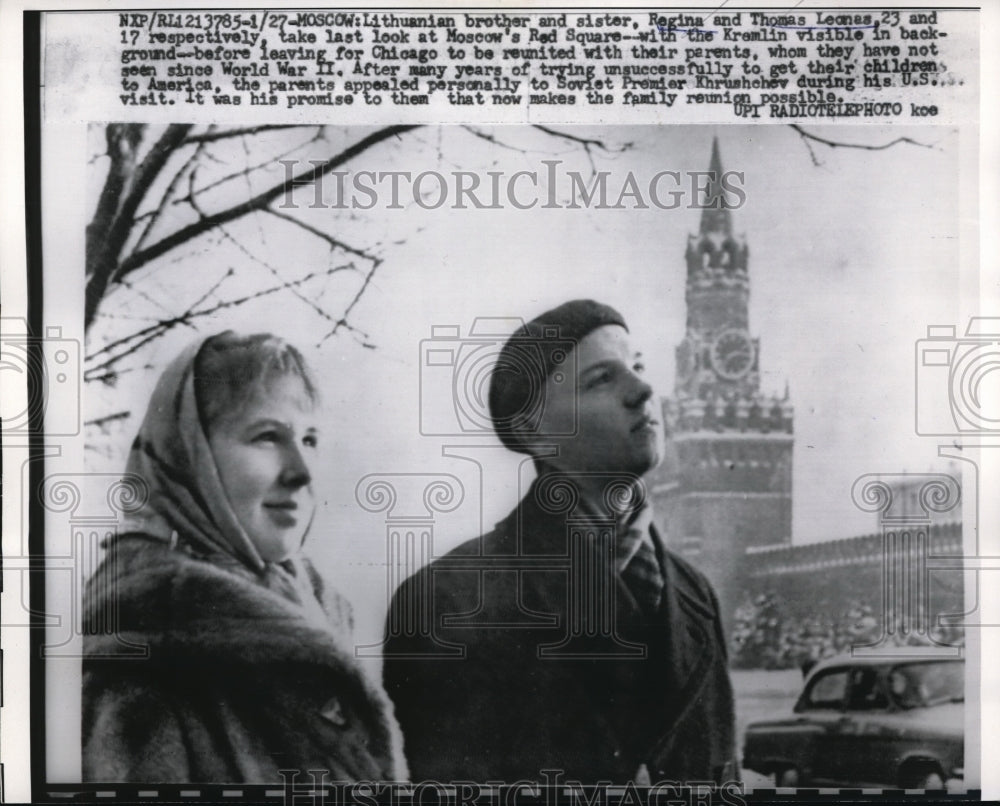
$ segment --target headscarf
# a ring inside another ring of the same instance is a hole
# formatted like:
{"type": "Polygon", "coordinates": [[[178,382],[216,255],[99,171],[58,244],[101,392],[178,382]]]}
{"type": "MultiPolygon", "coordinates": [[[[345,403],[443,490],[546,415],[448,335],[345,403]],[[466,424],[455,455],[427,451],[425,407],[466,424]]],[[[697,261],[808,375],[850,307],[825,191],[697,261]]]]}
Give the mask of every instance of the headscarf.
{"type": "Polygon", "coordinates": [[[278,563],[267,563],[262,558],[231,507],[200,417],[195,392],[195,365],[198,353],[208,339],[200,339],[185,349],[167,366],[156,385],[140,430],[132,445],[125,472],[140,476],[148,487],[148,496],[142,507],[126,516],[119,534],[138,533],[167,542],[171,545],[233,570],[250,569],[261,583],[302,604],[311,604],[312,597],[307,573],[298,557],[278,563]]]}

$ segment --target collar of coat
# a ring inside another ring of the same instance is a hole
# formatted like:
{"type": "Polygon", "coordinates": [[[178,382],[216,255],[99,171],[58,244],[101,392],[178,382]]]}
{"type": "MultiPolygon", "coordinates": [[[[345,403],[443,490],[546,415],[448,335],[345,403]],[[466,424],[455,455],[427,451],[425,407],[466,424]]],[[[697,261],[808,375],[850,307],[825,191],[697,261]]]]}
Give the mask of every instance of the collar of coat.
{"type": "Polygon", "coordinates": [[[137,535],[118,540],[88,583],[84,597],[85,655],[89,659],[130,656],[171,663],[193,659],[253,665],[294,662],[311,663],[348,670],[356,667],[350,642],[350,614],[347,604],[335,594],[324,593],[318,576],[308,563],[302,565],[327,617],[321,621],[318,608],[310,610],[261,584],[253,572],[236,565],[229,566],[199,558],[164,543],[137,535]],[[96,627],[114,624],[113,632],[96,627]]]}
{"type": "MultiPolygon", "coordinates": [[[[569,556],[568,528],[579,514],[579,522],[594,525],[594,518],[585,512],[581,515],[569,497],[553,496],[553,490],[543,491],[539,489],[539,480],[536,480],[516,508],[489,533],[484,536],[481,550],[484,556],[569,556]],[[559,507],[550,505],[553,500],[563,501],[559,507]]],[[[718,619],[717,600],[709,582],[704,575],[687,561],[668,549],[655,523],[651,522],[649,528],[650,536],[664,572],[665,588],[669,595],[676,596],[679,604],[695,616],[710,623],[713,628],[718,619]]],[[[479,540],[473,540],[458,549],[460,554],[479,553],[479,540]]]]}

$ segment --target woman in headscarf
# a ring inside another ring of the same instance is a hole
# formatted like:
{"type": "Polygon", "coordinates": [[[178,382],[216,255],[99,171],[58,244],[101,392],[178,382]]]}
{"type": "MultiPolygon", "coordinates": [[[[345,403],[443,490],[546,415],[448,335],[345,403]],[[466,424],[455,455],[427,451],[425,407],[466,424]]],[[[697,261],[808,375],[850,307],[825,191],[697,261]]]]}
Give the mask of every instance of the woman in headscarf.
{"type": "Polygon", "coordinates": [[[326,587],[300,550],[315,512],[311,468],[319,437],[316,384],[299,351],[270,334],[242,337],[227,332],[191,345],[166,368],[156,387],[127,463],[126,473],[141,477],[149,497],[108,544],[104,561],[88,584],[84,599],[85,624],[107,623],[106,613],[117,613],[114,635],[93,630],[84,637],[83,686],[83,771],[85,780],[113,782],[200,782],[281,783],[280,770],[327,770],[330,781],[403,780],[406,774],[399,731],[384,691],[365,677],[354,659],[348,606],[326,587]],[[123,657],[124,645],[146,647],[145,658],[123,657]]]}

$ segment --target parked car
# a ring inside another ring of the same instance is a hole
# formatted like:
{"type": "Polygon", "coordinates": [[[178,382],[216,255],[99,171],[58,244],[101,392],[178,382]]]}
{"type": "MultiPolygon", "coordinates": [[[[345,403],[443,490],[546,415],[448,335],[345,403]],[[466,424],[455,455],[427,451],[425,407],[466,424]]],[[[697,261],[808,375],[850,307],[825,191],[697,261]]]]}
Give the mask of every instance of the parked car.
{"type": "Polygon", "coordinates": [[[842,656],[818,663],[808,674],[802,692],[790,717],[751,723],[746,729],[742,767],[773,776],[777,786],[790,787],[812,785],[897,787],[919,789],[943,789],[949,779],[963,778],[964,740],[964,661],[957,658],[946,659],[858,658],[842,656]]]}

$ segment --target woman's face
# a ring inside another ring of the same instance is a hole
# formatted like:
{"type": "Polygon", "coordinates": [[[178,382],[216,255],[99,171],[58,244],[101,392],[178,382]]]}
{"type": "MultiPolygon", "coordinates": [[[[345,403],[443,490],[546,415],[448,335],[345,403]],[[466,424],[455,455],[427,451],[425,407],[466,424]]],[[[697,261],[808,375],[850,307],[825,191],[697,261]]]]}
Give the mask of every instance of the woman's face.
{"type": "Polygon", "coordinates": [[[312,485],[312,464],[315,458],[318,436],[314,406],[300,377],[290,376],[275,380],[270,389],[260,391],[239,410],[219,417],[211,427],[208,439],[228,500],[240,523],[263,559],[268,562],[277,562],[285,559],[298,550],[314,513],[315,503],[312,485]]]}

